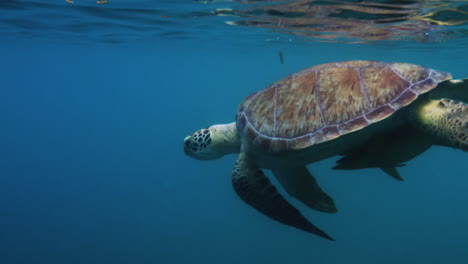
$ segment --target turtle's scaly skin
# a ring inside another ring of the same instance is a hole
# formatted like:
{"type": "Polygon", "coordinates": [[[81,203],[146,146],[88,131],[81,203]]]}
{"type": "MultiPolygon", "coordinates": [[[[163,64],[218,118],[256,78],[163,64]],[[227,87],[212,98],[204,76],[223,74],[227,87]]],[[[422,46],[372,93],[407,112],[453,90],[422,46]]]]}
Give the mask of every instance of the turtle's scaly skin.
{"type": "Polygon", "coordinates": [[[282,153],[306,148],[358,130],[388,117],[396,111],[417,99],[418,95],[425,93],[436,87],[438,83],[451,78],[450,74],[437,71],[410,64],[400,63],[385,63],[370,61],[351,61],[347,62],[325,64],[309,68],[281,79],[263,90],[250,95],[240,104],[237,116],[237,129],[255,149],[260,149],[266,153],[282,153]]]}

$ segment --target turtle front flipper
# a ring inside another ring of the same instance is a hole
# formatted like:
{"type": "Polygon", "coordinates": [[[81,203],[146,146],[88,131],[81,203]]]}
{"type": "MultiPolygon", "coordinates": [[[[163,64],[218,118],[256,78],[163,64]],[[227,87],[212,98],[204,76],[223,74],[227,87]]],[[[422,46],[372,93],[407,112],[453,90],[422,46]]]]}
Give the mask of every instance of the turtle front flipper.
{"type": "Polygon", "coordinates": [[[468,105],[466,103],[443,98],[439,100],[430,100],[427,102],[422,104],[416,111],[416,117],[415,121],[416,126],[420,127],[424,132],[432,137],[436,145],[448,146],[468,151],[468,105]]]}
{"type": "Polygon", "coordinates": [[[335,240],[324,232],[312,224],[295,208],[286,200],[282,196],[260,169],[250,162],[245,152],[241,152],[232,173],[232,182],[234,189],[242,200],[262,213],[270,218],[279,222],[302,230],[330,240],[335,240]]]}
{"type": "Polygon", "coordinates": [[[332,198],[320,188],[314,177],[311,174],[306,167],[283,167],[272,170],[274,175],[289,194],[299,200],[310,208],[323,212],[330,213],[336,213],[337,209],[332,198]]]}

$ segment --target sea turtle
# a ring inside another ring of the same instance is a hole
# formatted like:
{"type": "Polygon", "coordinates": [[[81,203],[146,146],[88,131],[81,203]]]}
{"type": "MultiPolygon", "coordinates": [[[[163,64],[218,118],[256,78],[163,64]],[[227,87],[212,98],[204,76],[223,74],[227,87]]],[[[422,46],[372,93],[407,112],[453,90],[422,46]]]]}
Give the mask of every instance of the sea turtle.
{"type": "Polygon", "coordinates": [[[337,169],[379,168],[396,178],[401,179],[395,168],[425,151],[432,145],[448,146],[468,151],[468,103],[468,79],[452,81],[450,74],[412,64],[369,61],[349,61],[325,64],[309,68],[288,76],[245,98],[238,108],[235,123],[215,125],[199,130],[184,139],[184,151],[188,156],[201,160],[217,159],[227,154],[240,153],[232,173],[232,182],[234,189],[243,201],[272,219],[330,240],[334,239],[311,223],[277,191],[261,169],[269,169],[288,193],[311,208],[324,212],[335,213],[336,209],[334,202],[319,186],[306,167],[308,164],[338,155],[345,156],[338,161],[337,169]]]}

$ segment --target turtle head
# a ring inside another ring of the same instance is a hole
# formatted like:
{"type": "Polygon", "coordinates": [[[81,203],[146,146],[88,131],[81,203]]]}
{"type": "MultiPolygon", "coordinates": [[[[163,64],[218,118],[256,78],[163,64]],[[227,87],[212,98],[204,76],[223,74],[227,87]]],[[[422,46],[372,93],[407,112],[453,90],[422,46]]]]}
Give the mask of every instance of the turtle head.
{"type": "Polygon", "coordinates": [[[226,154],[239,153],[240,149],[240,140],[234,122],[229,124],[219,125],[214,125],[197,131],[188,136],[184,140],[184,150],[185,154],[193,158],[201,160],[212,160],[220,158],[226,154]]]}
{"type": "Polygon", "coordinates": [[[185,154],[196,159],[203,160],[209,160],[221,158],[222,154],[218,151],[216,151],[216,148],[213,148],[214,144],[212,137],[212,132],[211,134],[210,128],[205,128],[195,132],[188,136],[184,140],[184,150],[185,154]]]}

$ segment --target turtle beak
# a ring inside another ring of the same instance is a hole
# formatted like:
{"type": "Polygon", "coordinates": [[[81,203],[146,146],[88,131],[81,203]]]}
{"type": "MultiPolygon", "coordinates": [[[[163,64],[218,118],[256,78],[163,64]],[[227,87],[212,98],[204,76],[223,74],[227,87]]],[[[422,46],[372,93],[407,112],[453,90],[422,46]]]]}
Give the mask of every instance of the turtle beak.
{"type": "Polygon", "coordinates": [[[184,138],[184,152],[185,154],[190,156],[191,153],[190,148],[191,150],[190,145],[192,136],[190,135],[184,138]]]}

